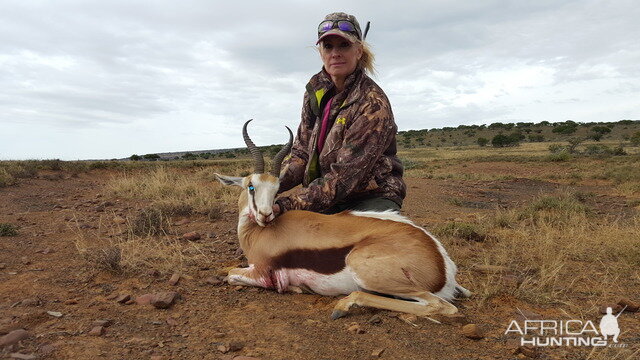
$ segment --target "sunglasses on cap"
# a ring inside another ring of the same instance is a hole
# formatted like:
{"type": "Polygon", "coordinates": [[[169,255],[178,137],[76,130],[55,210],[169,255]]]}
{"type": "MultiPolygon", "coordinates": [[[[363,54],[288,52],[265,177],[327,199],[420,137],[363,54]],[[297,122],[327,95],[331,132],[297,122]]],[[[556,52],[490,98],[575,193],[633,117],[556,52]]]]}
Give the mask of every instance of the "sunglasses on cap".
{"type": "Polygon", "coordinates": [[[347,32],[353,33],[359,40],[360,38],[357,30],[355,25],[351,22],[347,20],[325,20],[320,23],[318,27],[318,34],[319,36],[335,28],[337,28],[342,31],[347,32]]]}

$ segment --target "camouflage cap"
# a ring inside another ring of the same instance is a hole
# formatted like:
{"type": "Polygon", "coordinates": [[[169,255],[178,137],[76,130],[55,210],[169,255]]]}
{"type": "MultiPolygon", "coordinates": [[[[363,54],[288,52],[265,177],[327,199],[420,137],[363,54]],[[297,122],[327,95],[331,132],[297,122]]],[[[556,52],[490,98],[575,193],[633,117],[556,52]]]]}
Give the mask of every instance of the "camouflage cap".
{"type": "Polygon", "coordinates": [[[315,43],[318,44],[324,38],[331,35],[336,35],[346,39],[353,43],[361,39],[362,39],[362,32],[359,24],[355,16],[351,15],[341,12],[337,12],[326,15],[324,19],[321,23],[330,20],[337,21],[344,20],[348,21],[354,25],[355,29],[355,33],[351,32],[344,31],[336,27],[333,28],[323,33],[318,32],[318,41],[315,43]]]}

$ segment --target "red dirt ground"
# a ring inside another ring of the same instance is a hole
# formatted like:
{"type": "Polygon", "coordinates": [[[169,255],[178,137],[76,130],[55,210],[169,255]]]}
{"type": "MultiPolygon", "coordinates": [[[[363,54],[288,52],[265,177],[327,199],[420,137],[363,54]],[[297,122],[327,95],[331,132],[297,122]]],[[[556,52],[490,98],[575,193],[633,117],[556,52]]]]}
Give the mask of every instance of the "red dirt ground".
{"type": "MultiPolygon", "coordinates": [[[[559,313],[554,307],[537,307],[508,296],[493,298],[489,305],[480,309],[473,306],[473,297],[456,303],[468,322],[479,324],[486,334],[482,340],[473,340],[461,335],[461,324],[437,324],[421,318],[412,325],[400,319],[398,314],[374,309],[357,308],[345,318],[332,321],[329,317],[336,298],[304,294],[283,294],[256,288],[238,288],[225,284],[211,284],[205,280],[217,276],[224,267],[242,262],[235,235],[237,209],[224,213],[221,219],[211,222],[203,215],[192,215],[189,223],[177,228],[180,233],[195,231],[205,234],[214,233],[199,240],[214,260],[209,266],[189,266],[176,286],[168,284],[169,274],[124,275],[91,269],[79,256],[73,240],[82,232],[105,236],[113,230],[113,215],[130,216],[146,206],[143,202],[108,199],[104,187],[112,173],[105,171],[93,171],[76,177],[24,179],[19,185],[0,189],[0,222],[20,225],[19,236],[0,237],[0,336],[14,329],[25,328],[32,336],[17,345],[0,349],[0,355],[9,358],[11,353],[32,354],[40,359],[228,359],[241,355],[265,359],[495,359],[525,358],[514,353],[518,345],[503,335],[517,308],[532,310],[552,318],[559,313]],[[137,295],[168,290],[180,292],[182,298],[169,309],[159,310],[147,305],[121,305],[110,297],[119,294],[137,295]],[[114,321],[101,336],[88,335],[92,322],[101,318],[114,321]],[[365,333],[353,333],[346,329],[356,322],[365,333]],[[238,348],[225,354],[220,349],[231,344],[238,348]],[[63,317],[50,316],[47,311],[61,312],[63,317]],[[379,357],[371,353],[382,351],[379,357]]],[[[519,178],[511,180],[478,181],[418,179],[408,178],[409,193],[403,212],[416,222],[429,228],[453,219],[474,219],[499,207],[509,207],[524,203],[537,195],[558,190],[559,184],[519,178]],[[449,203],[451,198],[462,199],[462,206],[449,203]]],[[[588,351],[576,352],[570,348],[538,349],[537,358],[583,358],[588,351]]],[[[602,212],[629,212],[620,198],[597,197],[602,212]]],[[[620,318],[621,328],[637,332],[640,327],[636,313],[620,318]]],[[[461,267],[459,279],[463,286],[470,277],[482,275],[461,267]]]]}

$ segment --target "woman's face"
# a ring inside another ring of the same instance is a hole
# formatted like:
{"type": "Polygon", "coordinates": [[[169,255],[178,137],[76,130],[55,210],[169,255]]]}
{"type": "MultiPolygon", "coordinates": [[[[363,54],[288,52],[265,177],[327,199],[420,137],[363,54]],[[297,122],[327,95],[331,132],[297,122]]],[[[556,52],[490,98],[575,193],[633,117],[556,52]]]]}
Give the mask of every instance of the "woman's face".
{"type": "Polygon", "coordinates": [[[324,67],[327,72],[334,80],[339,79],[343,80],[349,75],[354,72],[357,66],[358,62],[362,55],[362,48],[359,44],[351,42],[339,36],[327,36],[320,44],[320,52],[324,67]]]}

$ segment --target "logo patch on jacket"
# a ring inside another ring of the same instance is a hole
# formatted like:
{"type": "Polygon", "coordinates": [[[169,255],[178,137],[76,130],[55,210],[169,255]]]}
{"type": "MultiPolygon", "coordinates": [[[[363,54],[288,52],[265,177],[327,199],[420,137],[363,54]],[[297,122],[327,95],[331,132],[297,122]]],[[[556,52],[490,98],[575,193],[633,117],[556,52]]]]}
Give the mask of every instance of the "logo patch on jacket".
{"type": "Polygon", "coordinates": [[[340,124],[341,124],[345,125],[346,119],[347,118],[337,118],[335,123],[340,124]]]}

